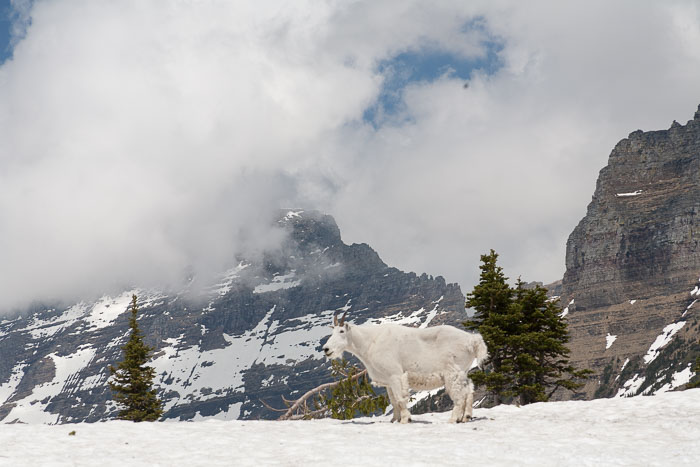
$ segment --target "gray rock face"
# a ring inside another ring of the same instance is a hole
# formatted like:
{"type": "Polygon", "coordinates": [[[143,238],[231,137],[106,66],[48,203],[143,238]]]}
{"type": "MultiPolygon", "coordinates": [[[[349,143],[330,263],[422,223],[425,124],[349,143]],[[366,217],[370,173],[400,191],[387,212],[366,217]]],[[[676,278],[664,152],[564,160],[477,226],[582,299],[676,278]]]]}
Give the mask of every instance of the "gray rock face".
{"type": "Polygon", "coordinates": [[[148,343],[157,349],[151,363],[157,370],[156,384],[165,403],[165,417],[174,419],[225,418],[275,418],[279,415],[266,409],[260,401],[284,408],[280,395],[290,399],[330,379],[329,365],[320,351],[334,313],[348,311],[348,319],[357,323],[386,320],[413,325],[449,323],[458,325],[466,316],[463,296],[457,284],[446,284],[444,279],[405,273],[387,266],[371,248],[364,244],[345,245],[334,219],[316,212],[289,211],[279,222],[289,235],[280,250],[240,260],[213,285],[197,293],[169,293],[136,289],[92,302],[60,307],[40,307],[22,317],[0,322],[0,419],[4,422],[40,422],[55,423],[103,420],[114,416],[116,409],[106,382],[109,376],[108,366],[121,359],[121,347],[128,338],[128,306],[132,293],[138,294],[141,307],[139,322],[148,343]]]}
{"type": "MultiPolygon", "coordinates": [[[[587,385],[587,395],[611,395],[618,392],[628,381],[621,372],[624,361],[627,374],[642,377],[648,365],[643,358],[666,327],[674,323],[697,319],[691,304],[695,298],[691,294],[700,276],[700,108],[685,126],[675,122],[668,130],[647,132],[635,131],[617,144],[610,155],[608,165],[600,173],[595,191],[586,215],[571,234],[567,243],[566,272],[562,282],[562,298],[569,306],[569,322],[572,335],[572,356],[575,363],[598,371],[601,377],[587,385]],[[609,381],[603,383],[607,371],[609,381]]],[[[644,390],[656,376],[646,375],[646,383],[639,386],[639,391],[644,390]]],[[[673,368],[687,366],[687,354],[673,368]]]]}

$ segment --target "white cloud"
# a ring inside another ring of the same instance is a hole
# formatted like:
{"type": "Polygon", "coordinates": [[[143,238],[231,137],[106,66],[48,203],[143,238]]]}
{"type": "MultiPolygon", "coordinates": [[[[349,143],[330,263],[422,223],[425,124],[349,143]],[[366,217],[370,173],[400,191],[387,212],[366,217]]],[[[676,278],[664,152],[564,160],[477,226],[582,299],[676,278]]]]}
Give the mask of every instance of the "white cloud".
{"type": "Polygon", "coordinates": [[[349,177],[336,210],[347,238],[368,240],[389,263],[434,274],[442,274],[470,289],[478,277],[478,256],[495,247],[509,276],[532,280],[554,281],[563,275],[566,238],[583,215],[595,187],[595,179],[616,142],[638,128],[649,130],[668,128],[674,119],[683,122],[691,117],[700,99],[700,41],[694,41],[700,22],[697,6],[690,2],[639,5],[633,2],[559,2],[513,3],[506,7],[485,7],[482,12],[492,33],[503,40],[503,68],[493,76],[478,76],[465,91],[458,80],[415,85],[406,93],[407,111],[415,118],[413,123],[384,128],[367,136],[364,150],[374,163],[359,166],[358,173],[349,177]]]}
{"type": "Polygon", "coordinates": [[[508,275],[547,281],[562,276],[565,238],[584,213],[598,174],[615,142],[636,128],[657,129],[692,115],[700,95],[699,13],[692,1],[640,5],[636,2],[506,4],[451,2],[320,2],[108,1],[37,1],[24,39],[15,46],[14,57],[0,68],[0,251],[0,306],[9,307],[32,299],[67,298],[132,282],[161,283],[175,280],[189,264],[202,274],[220,268],[240,248],[274,244],[278,236],[259,234],[267,228],[263,213],[281,206],[319,207],[336,216],[346,241],[367,242],[392,266],[444,276],[469,288],[477,276],[478,255],[493,247],[500,252],[508,275]],[[428,47],[467,57],[483,56],[486,32],[503,41],[502,67],[494,76],[476,75],[466,90],[458,78],[411,84],[404,92],[408,120],[375,129],[361,121],[362,113],[378,97],[382,84],[375,65],[401,52],[428,47]],[[486,31],[462,27],[476,17],[481,17],[486,31]]]}

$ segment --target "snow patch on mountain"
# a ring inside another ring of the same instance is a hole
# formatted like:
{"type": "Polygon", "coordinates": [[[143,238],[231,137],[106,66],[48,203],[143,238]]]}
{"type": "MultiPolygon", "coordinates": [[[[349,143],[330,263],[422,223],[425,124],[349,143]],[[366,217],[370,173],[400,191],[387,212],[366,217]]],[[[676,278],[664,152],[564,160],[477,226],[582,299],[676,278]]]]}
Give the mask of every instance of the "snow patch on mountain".
{"type": "Polygon", "coordinates": [[[301,218],[301,214],[305,211],[301,210],[288,210],[286,214],[282,220],[285,221],[289,221],[293,219],[301,218]]]}
{"type": "Polygon", "coordinates": [[[98,300],[87,315],[82,318],[92,329],[101,329],[110,325],[116,320],[118,316],[126,311],[132,299],[132,296],[140,292],[138,289],[124,292],[116,297],[104,296],[98,300]]]}
{"type": "Polygon", "coordinates": [[[606,338],[606,350],[610,348],[617,338],[617,335],[612,335],[609,333],[607,333],[606,338]]]}
{"type": "Polygon", "coordinates": [[[698,300],[696,299],[688,305],[686,309],[681,316],[682,317],[684,317],[687,313],[695,304],[698,300]]]}
{"type": "Polygon", "coordinates": [[[63,387],[77,377],[78,373],[88,365],[95,355],[95,349],[89,346],[85,346],[69,355],[61,356],[54,353],[48,355],[54,365],[54,375],[51,380],[42,384],[35,386],[30,394],[21,399],[12,401],[14,405],[4,420],[8,422],[19,421],[26,423],[56,423],[69,420],[63,420],[60,415],[53,414],[45,410],[51,398],[56,396],[62,391],[63,387]]]}
{"type": "Polygon", "coordinates": [[[572,298],[568,304],[559,315],[562,318],[568,315],[569,311],[569,307],[575,303],[575,300],[573,299],[572,298]]]}
{"type": "Polygon", "coordinates": [[[641,195],[643,192],[643,190],[637,190],[633,192],[618,193],[614,196],[618,197],[633,197],[641,195]]]}
{"type": "Polygon", "coordinates": [[[335,310],[326,310],[317,315],[311,314],[285,321],[284,332],[274,333],[279,324],[276,320],[270,324],[270,331],[264,344],[261,348],[256,363],[262,363],[267,365],[276,364],[290,364],[310,358],[318,358],[320,354],[317,348],[321,339],[329,335],[329,327],[335,310]]]}
{"type": "Polygon", "coordinates": [[[619,374],[615,377],[615,381],[619,380],[620,376],[620,375],[625,368],[631,359],[627,358],[626,359],[623,363],[619,371],[620,374],[619,374]]]}
{"type": "Polygon", "coordinates": [[[56,334],[65,328],[68,328],[87,313],[88,309],[87,305],[83,303],[79,303],[69,308],[59,315],[46,319],[42,319],[36,316],[31,317],[28,324],[24,328],[20,328],[17,332],[28,332],[32,337],[32,339],[36,340],[48,338],[56,334]]]}
{"type": "Polygon", "coordinates": [[[688,383],[692,378],[695,374],[692,368],[692,364],[688,364],[685,368],[673,374],[670,382],[664,385],[657,390],[656,394],[667,392],[684,385],[688,383]]]}
{"type": "Polygon", "coordinates": [[[21,380],[24,375],[24,370],[29,366],[24,363],[19,363],[13,367],[8,380],[0,385],[0,405],[4,403],[14,394],[17,387],[21,380]]]}
{"type": "Polygon", "coordinates": [[[241,271],[250,266],[248,263],[240,262],[237,266],[228,270],[222,274],[220,282],[210,287],[209,291],[212,295],[219,296],[225,295],[231,291],[233,284],[240,276],[241,271]]]}
{"type": "Polygon", "coordinates": [[[669,343],[674,335],[685,325],[686,321],[678,321],[680,322],[672,323],[663,328],[662,332],[655,340],[652,344],[644,357],[643,357],[645,364],[651,363],[659,354],[662,348],[669,343]]]}
{"type": "Polygon", "coordinates": [[[271,292],[296,287],[300,285],[301,281],[296,278],[296,273],[293,269],[290,273],[283,275],[275,275],[270,282],[261,284],[255,287],[254,292],[257,294],[271,292]]]}
{"type": "Polygon", "coordinates": [[[28,332],[33,340],[38,341],[49,338],[77,324],[78,326],[75,332],[83,333],[102,329],[112,325],[119,315],[126,312],[134,294],[140,294],[144,299],[139,301],[141,307],[148,307],[149,303],[157,299],[158,295],[149,294],[137,289],[124,292],[114,298],[106,295],[99,299],[91,306],[84,302],[80,302],[68,308],[61,313],[45,319],[34,316],[30,317],[26,326],[17,330],[17,332],[28,332]]]}
{"type": "Polygon", "coordinates": [[[430,323],[435,317],[438,313],[438,305],[436,304],[434,308],[428,313],[424,321],[420,324],[419,328],[427,328],[430,323]]]}
{"type": "Polygon", "coordinates": [[[635,375],[624,383],[622,388],[619,389],[615,397],[629,397],[637,395],[639,389],[645,381],[645,377],[638,374],[635,375]]]}

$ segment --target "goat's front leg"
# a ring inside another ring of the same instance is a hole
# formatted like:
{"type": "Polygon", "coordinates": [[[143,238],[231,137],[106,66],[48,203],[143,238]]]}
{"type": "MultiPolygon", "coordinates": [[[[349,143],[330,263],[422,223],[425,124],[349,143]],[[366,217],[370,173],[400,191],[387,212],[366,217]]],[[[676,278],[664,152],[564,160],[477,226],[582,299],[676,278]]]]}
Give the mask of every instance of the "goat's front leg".
{"type": "Polygon", "coordinates": [[[399,411],[399,420],[402,424],[411,422],[410,412],[408,410],[409,388],[407,375],[403,373],[403,375],[392,378],[390,388],[394,395],[396,401],[396,405],[394,411],[399,411]]]}

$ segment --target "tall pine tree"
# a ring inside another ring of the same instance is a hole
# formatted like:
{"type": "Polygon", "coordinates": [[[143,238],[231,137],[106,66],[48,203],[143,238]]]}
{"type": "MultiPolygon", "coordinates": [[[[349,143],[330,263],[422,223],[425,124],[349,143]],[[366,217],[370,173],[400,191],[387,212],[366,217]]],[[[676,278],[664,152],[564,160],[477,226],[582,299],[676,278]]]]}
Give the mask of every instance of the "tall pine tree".
{"type": "Polygon", "coordinates": [[[487,390],[494,398],[496,404],[500,403],[502,398],[511,396],[509,389],[513,386],[512,350],[509,346],[509,336],[517,332],[518,324],[511,312],[513,297],[513,291],[509,285],[501,267],[497,265],[498,254],[492,249],[489,254],[481,256],[480,281],[467,296],[466,307],[475,310],[472,319],[463,323],[469,330],[479,330],[489,350],[489,371],[478,370],[471,373],[470,377],[477,386],[485,386],[487,390]]]}
{"type": "Polygon", "coordinates": [[[498,256],[492,249],[488,255],[482,255],[480,282],[467,297],[466,308],[474,308],[474,316],[463,324],[468,328],[480,331],[489,349],[489,359],[485,365],[486,370],[479,370],[469,374],[477,386],[484,386],[496,404],[517,398],[520,404],[545,401],[559,388],[574,390],[583,385],[578,381],[590,375],[590,370],[577,370],[568,361],[569,349],[565,346],[569,339],[566,322],[562,317],[557,302],[548,299],[545,288],[540,286],[530,289],[525,288],[519,279],[515,288],[509,286],[501,268],[496,264],[498,256]]]}
{"type": "Polygon", "coordinates": [[[117,367],[110,365],[110,372],[113,377],[113,381],[109,381],[109,385],[114,394],[114,400],[124,408],[118,414],[119,419],[136,421],[154,421],[159,419],[163,412],[162,403],[157,396],[157,390],[152,388],[155,371],[152,367],[146,366],[153,348],[145,344],[137,322],[138,309],[137,304],[137,296],[133,294],[131,305],[131,316],[129,322],[131,333],[130,339],[122,348],[124,352],[124,360],[119,363],[117,367]]]}

